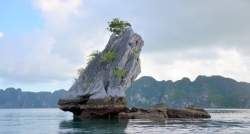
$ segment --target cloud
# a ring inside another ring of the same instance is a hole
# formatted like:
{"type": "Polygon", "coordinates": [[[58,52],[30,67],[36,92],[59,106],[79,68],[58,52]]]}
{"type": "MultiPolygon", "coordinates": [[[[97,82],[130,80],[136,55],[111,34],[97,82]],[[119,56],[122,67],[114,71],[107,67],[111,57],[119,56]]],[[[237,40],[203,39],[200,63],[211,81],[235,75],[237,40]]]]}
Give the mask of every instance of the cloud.
{"type": "Polygon", "coordinates": [[[69,70],[69,68],[72,68],[72,64],[69,63],[67,59],[61,59],[58,55],[51,53],[53,45],[56,41],[52,38],[44,38],[39,35],[32,34],[34,35],[29,35],[22,37],[16,38],[15,40],[18,44],[10,40],[3,40],[0,51],[0,57],[4,57],[3,60],[0,60],[0,75],[4,77],[9,80],[23,82],[44,82],[49,81],[52,79],[63,79],[71,77],[73,72],[69,71],[64,72],[64,70],[69,70]],[[19,44],[22,47],[17,47],[19,44]],[[7,43],[12,42],[11,45],[7,43]]]}
{"type": "Polygon", "coordinates": [[[4,33],[2,32],[0,32],[0,37],[1,39],[4,35],[4,33]]]}
{"type": "Polygon", "coordinates": [[[235,50],[234,49],[228,50],[218,49],[220,50],[214,50],[214,52],[218,55],[216,58],[212,59],[205,60],[197,58],[197,59],[188,60],[180,58],[175,58],[174,54],[173,57],[167,57],[170,58],[174,58],[174,60],[170,63],[164,62],[160,62],[156,61],[157,57],[152,57],[144,55],[143,54],[141,58],[142,68],[142,74],[139,75],[142,76],[153,76],[158,80],[172,80],[174,81],[182,79],[183,77],[187,77],[193,80],[199,75],[207,75],[205,76],[219,75],[235,79],[238,81],[250,81],[250,70],[249,66],[245,63],[244,58],[235,50]],[[143,68],[146,66],[148,68],[143,68]]]}
{"type": "Polygon", "coordinates": [[[58,81],[66,80],[76,76],[76,71],[79,67],[86,66],[86,57],[94,50],[103,50],[108,41],[110,34],[107,30],[107,22],[117,17],[123,20],[130,22],[135,32],[141,35],[145,43],[141,55],[142,72],[140,76],[147,75],[153,76],[159,80],[166,79],[178,80],[184,77],[189,77],[193,80],[199,75],[219,75],[234,78],[240,81],[246,81],[250,82],[249,74],[250,70],[250,55],[248,51],[250,42],[249,33],[250,30],[249,1],[235,2],[237,1],[191,1],[187,2],[183,1],[171,1],[159,0],[159,2],[138,0],[136,1],[124,1],[122,5],[119,1],[113,1],[107,0],[103,1],[95,0],[88,1],[74,0],[31,0],[35,10],[39,10],[45,23],[43,29],[34,29],[34,32],[24,33],[17,37],[5,37],[0,40],[0,57],[4,57],[0,62],[0,76],[6,81],[10,81],[26,83],[54,83],[58,81]]]}
{"type": "MultiPolygon", "coordinates": [[[[155,2],[147,8],[150,9],[149,15],[139,16],[138,20],[142,21],[144,23],[140,23],[142,33],[142,37],[144,37],[147,44],[145,47],[145,51],[149,52],[160,51],[181,51],[186,49],[201,48],[207,48],[216,46],[226,48],[236,48],[239,50],[249,49],[249,42],[250,44],[249,35],[250,25],[247,24],[250,22],[249,7],[247,6],[250,2],[246,1],[241,3],[232,1],[228,2],[222,1],[209,1],[203,2],[193,1],[189,2],[171,1],[164,1],[166,2],[160,1],[162,2],[155,2]]],[[[139,12],[144,12],[147,10],[143,8],[139,12]]]]}
{"type": "Polygon", "coordinates": [[[56,32],[63,32],[64,30],[68,30],[70,29],[66,29],[68,24],[69,28],[70,28],[70,24],[69,24],[71,15],[72,16],[77,16],[79,15],[79,11],[78,9],[80,5],[81,7],[81,0],[73,0],[75,1],[67,0],[56,0],[52,1],[48,0],[32,0],[34,6],[39,9],[42,13],[42,15],[45,19],[46,23],[46,28],[49,28],[51,31],[56,32]],[[64,28],[61,27],[63,26],[64,28]],[[63,31],[60,31],[61,30],[63,31]]]}
{"type": "MultiPolygon", "coordinates": [[[[66,80],[76,76],[76,70],[81,67],[86,65],[86,57],[94,50],[102,50],[108,41],[109,36],[107,33],[106,29],[102,30],[96,29],[92,33],[84,30],[79,31],[82,22],[77,19],[85,19],[80,16],[77,17],[74,15],[79,15],[78,12],[81,5],[81,1],[55,1],[51,2],[42,0],[40,1],[32,1],[35,7],[42,11],[42,15],[45,19],[45,29],[34,29],[34,32],[26,33],[17,37],[6,38],[0,41],[0,57],[4,57],[4,59],[0,61],[0,76],[3,78],[2,83],[6,84],[15,82],[28,83],[43,83],[66,80]],[[76,17],[77,20],[72,20],[71,17],[76,17]],[[74,22],[76,24],[70,24],[74,22]]],[[[87,24],[84,28],[89,28],[87,24]]]]}

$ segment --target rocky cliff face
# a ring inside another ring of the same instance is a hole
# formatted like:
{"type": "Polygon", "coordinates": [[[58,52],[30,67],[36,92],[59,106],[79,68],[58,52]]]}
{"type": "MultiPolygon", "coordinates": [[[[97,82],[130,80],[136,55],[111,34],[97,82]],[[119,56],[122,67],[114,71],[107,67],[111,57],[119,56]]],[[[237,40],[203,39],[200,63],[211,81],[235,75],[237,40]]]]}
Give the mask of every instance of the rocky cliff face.
{"type": "Polygon", "coordinates": [[[144,43],[142,39],[138,34],[134,33],[131,28],[126,28],[117,36],[115,33],[111,35],[109,41],[104,50],[95,57],[88,65],[71,88],[61,98],[58,103],[61,109],[65,111],[69,111],[73,112],[74,116],[82,118],[88,118],[112,116],[117,116],[119,112],[124,112],[128,109],[125,95],[124,91],[128,88],[141,71],[140,64],[139,56],[142,47],[144,43]]]}

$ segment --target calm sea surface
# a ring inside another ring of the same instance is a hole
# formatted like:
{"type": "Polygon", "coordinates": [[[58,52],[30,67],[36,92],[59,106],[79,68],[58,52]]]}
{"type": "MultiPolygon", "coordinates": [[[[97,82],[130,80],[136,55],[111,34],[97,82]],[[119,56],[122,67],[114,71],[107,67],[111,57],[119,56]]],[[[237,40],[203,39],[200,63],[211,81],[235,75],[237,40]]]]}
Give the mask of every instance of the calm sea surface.
{"type": "Polygon", "coordinates": [[[56,133],[97,133],[198,133],[196,134],[205,133],[227,133],[225,134],[234,133],[250,133],[250,109],[205,109],[210,113],[212,117],[211,119],[131,119],[127,120],[111,119],[95,119],[77,120],[72,118],[72,114],[68,112],[64,112],[57,109],[0,109],[0,133],[14,134],[15,133],[31,134],[42,133],[56,133]]]}

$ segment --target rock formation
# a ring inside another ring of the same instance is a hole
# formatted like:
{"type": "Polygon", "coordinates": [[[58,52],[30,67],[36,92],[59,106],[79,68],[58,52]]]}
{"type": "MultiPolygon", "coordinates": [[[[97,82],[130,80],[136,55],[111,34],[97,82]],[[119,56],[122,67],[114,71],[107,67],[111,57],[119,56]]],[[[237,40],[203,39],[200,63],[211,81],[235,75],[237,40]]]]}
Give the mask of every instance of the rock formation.
{"type": "Polygon", "coordinates": [[[85,118],[95,118],[112,117],[116,117],[121,112],[127,112],[128,108],[124,91],[129,87],[139,74],[141,72],[139,55],[142,47],[144,43],[142,39],[138,34],[134,33],[131,28],[127,28],[120,32],[117,36],[114,32],[111,36],[108,43],[103,51],[98,54],[88,65],[82,73],[77,80],[72,86],[60,99],[58,103],[60,105],[60,109],[64,111],[69,111],[73,113],[74,117],[85,118]]]}
{"type": "Polygon", "coordinates": [[[167,112],[165,108],[139,108],[133,107],[129,112],[125,113],[126,112],[119,113],[118,118],[123,119],[142,119],[147,118],[145,119],[152,118],[166,118],[168,117],[166,112],[167,112]]]}
{"type": "Polygon", "coordinates": [[[164,105],[160,104],[147,108],[138,108],[134,107],[126,113],[125,112],[119,113],[118,118],[123,119],[142,119],[147,118],[145,119],[152,118],[211,118],[210,114],[202,108],[200,107],[189,107],[180,109],[174,108],[165,108],[164,105]]]}
{"type": "Polygon", "coordinates": [[[202,108],[200,107],[188,107],[184,109],[170,108],[165,109],[167,110],[167,114],[169,118],[211,118],[210,114],[202,108]]]}

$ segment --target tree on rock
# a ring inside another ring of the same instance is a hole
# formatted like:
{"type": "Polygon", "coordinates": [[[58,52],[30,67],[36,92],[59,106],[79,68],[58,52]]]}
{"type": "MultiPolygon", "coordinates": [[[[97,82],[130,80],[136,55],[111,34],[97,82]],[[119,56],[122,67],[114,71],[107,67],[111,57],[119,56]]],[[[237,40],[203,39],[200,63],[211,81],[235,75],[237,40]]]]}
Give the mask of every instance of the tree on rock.
{"type": "Polygon", "coordinates": [[[84,68],[82,67],[78,69],[77,72],[77,77],[74,77],[73,85],[75,83],[76,83],[77,80],[81,74],[84,70],[84,68]]]}
{"type": "Polygon", "coordinates": [[[109,28],[106,29],[110,31],[111,32],[115,32],[113,33],[119,34],[123,29],[127,27],[131,27],[131,24],[126,21],[123,21],[118,18],[114,18],[113,21],[107,23],[109,23],[109,28]]]}

